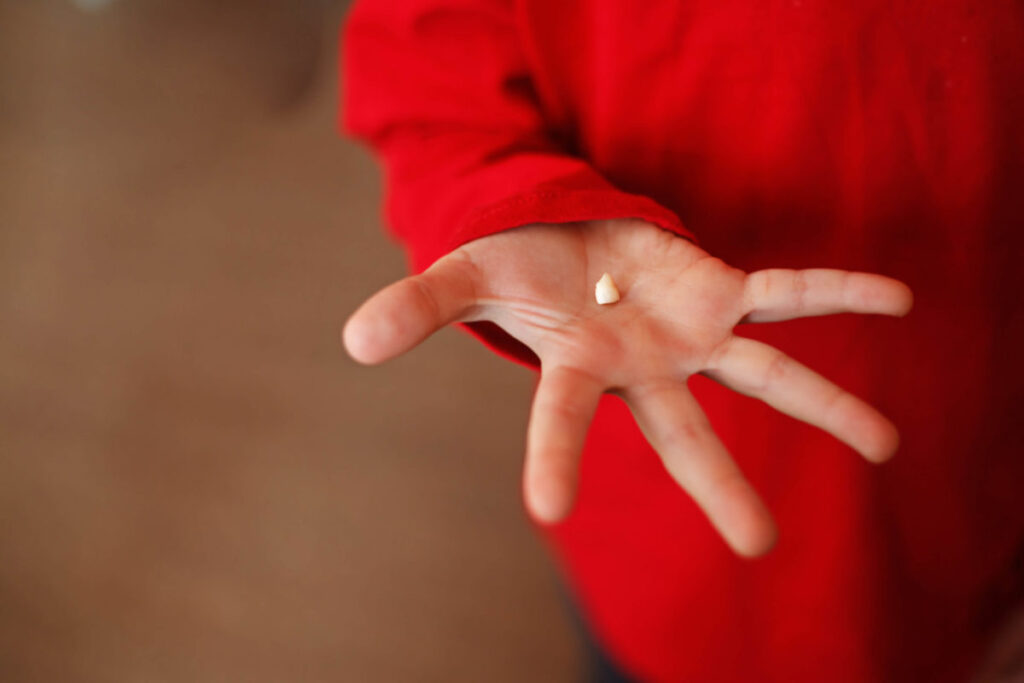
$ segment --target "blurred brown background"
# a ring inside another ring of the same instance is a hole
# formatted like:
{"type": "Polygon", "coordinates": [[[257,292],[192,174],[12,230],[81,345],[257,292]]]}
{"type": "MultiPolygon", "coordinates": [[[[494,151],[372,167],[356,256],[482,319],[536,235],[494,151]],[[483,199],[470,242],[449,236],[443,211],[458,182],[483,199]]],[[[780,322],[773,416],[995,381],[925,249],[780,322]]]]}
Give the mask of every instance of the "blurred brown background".
{"type": "Polygon", "coordinates": [[[0,0],[0,677],[1,681],[572,681],[578,659],[551,565],[520,509],[519,470],[531,377],[451,330],[382,368],[360,368],[345,357],[337,340],[341,322],[365,296],[403,273],[402,255],[380,232],[378,174],[368,155],[336,135],[336,34],[342,7],[322,0],[121,0],[105,11],[84,13],[65,0],[0,0]]]}

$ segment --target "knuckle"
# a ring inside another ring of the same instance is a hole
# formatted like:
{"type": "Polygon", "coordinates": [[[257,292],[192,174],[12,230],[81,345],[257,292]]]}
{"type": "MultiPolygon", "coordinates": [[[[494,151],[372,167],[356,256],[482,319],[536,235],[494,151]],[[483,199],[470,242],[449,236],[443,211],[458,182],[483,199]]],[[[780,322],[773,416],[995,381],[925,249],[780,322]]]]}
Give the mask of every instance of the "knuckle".
{"type": "Polygon", "coordinates": [[[720,370],[723,358],[730,353],[732,342],[731,336],[716,344],[707,354],[703,363],[705,369],[711,371],[720,370]]]}
{"type": "Polygon", "coordinates": [[[848,404],[849,400],[852,396],[849,393],[835,385],[831,385],[828,392],[828,396],[822,401],[822,408],[826,415],[833,415],[842,410],[844,404],[848,404]]]}
{"type": "Polygon", "coordinates": [[[424,280],[422,276],[416,276],[410,279],[414,295],[419,305],[420,309],[426,312],[432,321],[439,323],[442,318],[442,312],[440,304],[430,284],[424,280]]]}
{"type": "Polygon", "coordinates": [[[775,280],[777,275],[777,271],[771,270],[760,270],[748,276],[748,286],[750,287],[752,298],[756,301],[761,302],[769,300],[775,287],[775,280]]]}
{"type": "Polygon", "coordinates": [[[856,284],[860,278],[854,278],[854,274],[848,271],[844,271],[841,275],[839,279],[838,289],[840,302],[843,307],[848,308],[856,307],[860,302],[856,300],[860,296],[856,290],[856,284]]]}
{"type": "Polygon", "coordinates": [[[538,402],[538,409],[545,412],[559,421],[565,423],[574,423],[584,419],[584,412],[581,406],[576,403],[558,399],[554,397],[548,397],[538,402]]]}
{"type": "Polygon", "coordinates": [[[805,309],[808,289],[808,282],[806,274],[802,271],[794,271],[792,277],[791,292],[794,307],[797,311],[801,311],[805,309]]]}
{"type": "Polygon", "coordinates": [[[760,389],[765,389],[775,384],[784,380],[789,374],[791,370],[792,362],[786,355],[780,352],[774,352],[764,369],[762,375],[762,381],[760,389]]]}
{"type": "Polygon", "coordinates": [[[663,438],[667,446],[671,448],[685,449],[690,448],[702,438],[704,434],[703,429],[699,426],[691,422],[675,423],[666,428],[664,433],[663,438]]]}
{"type": "Polygon", "coordinates": [[[746,480],[731,463],[729,465],[714,468],[704,475],[708,485],[709,489],[718,495],[726,495],[730,492],[739,488],[747,488],[746,480]]]}

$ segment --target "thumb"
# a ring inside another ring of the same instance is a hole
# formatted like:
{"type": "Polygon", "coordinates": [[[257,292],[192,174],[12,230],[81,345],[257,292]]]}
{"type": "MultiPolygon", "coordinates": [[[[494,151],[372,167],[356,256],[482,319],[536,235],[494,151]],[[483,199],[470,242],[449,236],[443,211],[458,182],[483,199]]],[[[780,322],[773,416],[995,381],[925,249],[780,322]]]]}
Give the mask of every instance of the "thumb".
{"type": "Polygon", "coordinates": [[[372,296],[355,311],[344,326],[342,338],[346,350],[356,361],[366,364],[376,364],[400,355],[416,346],[442,327],[465,318],[473,311],[476,301],[477,271],[461,252],[454,252],[439,260],[421,274],[408,277],[389,285],[372,296]]]}

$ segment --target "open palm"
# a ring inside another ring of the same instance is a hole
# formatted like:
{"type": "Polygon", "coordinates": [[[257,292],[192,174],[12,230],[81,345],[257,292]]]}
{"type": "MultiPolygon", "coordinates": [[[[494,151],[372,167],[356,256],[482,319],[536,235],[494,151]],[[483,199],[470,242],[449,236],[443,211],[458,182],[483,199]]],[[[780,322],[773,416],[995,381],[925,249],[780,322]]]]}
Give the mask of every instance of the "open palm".
{"type": "Polygon", "coordinates": [[[448,323],[490,320],[529,347],[541,360],[542,372],[532,407],[523,485],[529,509],[542,521],[556,521],[569,512],[575,490],[579,455],[601,394],[615,392],[627,402],[646,437],[661,456],[668,472],[694,499],[729,544],[741,555],[757,555],[769,550],[777,534],[769,513],[715,434],[686,384],[687,377],[699,372],[740,393],[759,398],[780,411],[825,430],[877,463],[891,456],[899,443],[895,427],[872,407],[768,345],[732,334],[735,324],[846,312],[904,315],[911,308],[911,291],[898,281],[878,275],[832,270],[765,270],[747,274],[715,258],[687,240],[637,220],[612,220],[563,225],[532,225],[476,240],[440,259],[424,273],[396,282],[367,300],[345,325],[344,342],[351,355],[362,363],[377,363],[403,353],[448,323]],[[593,285],[605,271],[613,276],[623,296],[615,305],[600,306],[594,300],[593,285]]]}

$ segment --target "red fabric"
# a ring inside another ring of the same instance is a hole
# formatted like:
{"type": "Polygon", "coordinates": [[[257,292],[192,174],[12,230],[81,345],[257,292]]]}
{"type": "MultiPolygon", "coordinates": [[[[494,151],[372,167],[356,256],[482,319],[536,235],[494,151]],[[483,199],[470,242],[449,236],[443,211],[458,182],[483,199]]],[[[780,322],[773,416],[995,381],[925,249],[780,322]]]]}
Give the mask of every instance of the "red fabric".
{"type": "MultiPolygon", "coordinates": [[[[521,224],[635,216],[686,236],[685,224],[709,252],[738,267],[833,267],[880,272],[906,281],[916,291],[916,310],[905,320],[849,315],[743,328],[743,334],[770,342],[879,407],[899,425],[904,443],[894,462],[874,468],[832,438],[699,378],[691,383],[717,430],[777,517],[783,535],[773,554],[748,562],[732,556],[687,496],[673,483],[617,398],[604,399],[588,439],[577,508],[566,522],[544,531],[600,640],[626,672],[649,681],[963,681],[995,623],[1020,589],[1024,509],[1024,449],[1021,438],[1024,329],[1020,265],[1024,246],[1024,5],[1010,0],[988,2],[651,0],[364,0],[350,13],[344,37],[345,128],[376,148],[386,168],[389,223],[418,270],[465,242],[521,224]]],[[[529,362],[531,353],[491,327],[478,332],[506,354],[529,362]]]]}

